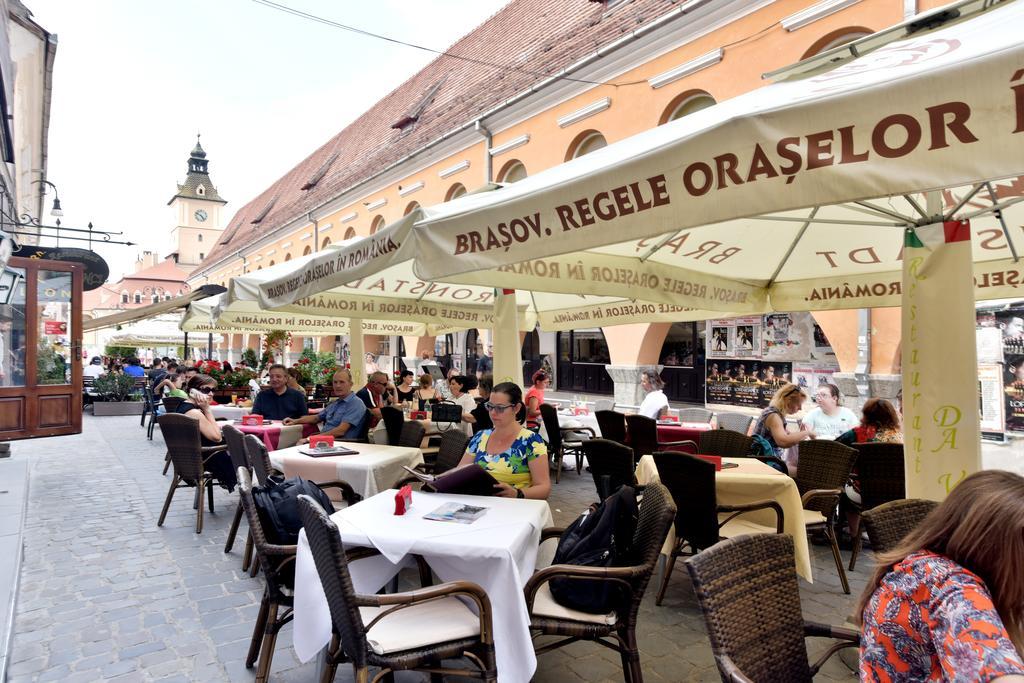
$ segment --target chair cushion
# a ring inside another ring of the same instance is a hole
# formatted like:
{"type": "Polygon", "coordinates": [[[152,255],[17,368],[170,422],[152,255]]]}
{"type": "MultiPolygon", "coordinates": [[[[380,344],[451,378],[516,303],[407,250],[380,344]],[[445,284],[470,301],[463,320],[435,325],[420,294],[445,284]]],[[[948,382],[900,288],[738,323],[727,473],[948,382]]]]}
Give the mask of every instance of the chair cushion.
{"type": "Polygon", "coordinates": [[[802,510],[803,516],[803,522],[805,526],[808,526],[818,524],[823,524],[827,522],[826,517],[821,512],[804,509],[802,510]]]}
{"type": "Polygon", "coordinates": [[[564,606],[555,601],[549,590],[549,582],[544,582],[536,593],[532,613],[538,616],[606,625],[615,625],[617,618],[615,611],[607,614],[593,614],[575,610],[564,606]]]}
{"type": "MultiPolygon", "coordinates": [[[[392,615],[384,617],[367,632],[367,641],[373,652],[379,655],[419,648],[450,641],[480,636],[480,623],[478,618],[461,600],[452,596],[402,609],[392,615]]],[[[383,612],[391,610],[396,606],[379,607],[359,607],[364,624],[368,624],[383,612]]]]}
{"type": "MultiPolygon", "coordinates": [[[[749,534],[776,533],[776,527],[757,523],[740,516],[731,520],[719,529],[719,536],[722,538],[731,538],[745,534],[749,534]]],[[[719,515],[720,521],[726,518],[730,513],[724,513],[719,515]]]]}

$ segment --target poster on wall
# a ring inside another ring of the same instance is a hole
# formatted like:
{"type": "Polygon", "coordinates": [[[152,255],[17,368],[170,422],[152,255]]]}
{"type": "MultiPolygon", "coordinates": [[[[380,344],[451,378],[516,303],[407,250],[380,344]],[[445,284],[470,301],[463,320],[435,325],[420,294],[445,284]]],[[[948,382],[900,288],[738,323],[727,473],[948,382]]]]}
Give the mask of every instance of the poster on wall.
{"type": "Polygon", "coordinates": [[[762,330],[762,358],[767,359],[798,361],[810,359],[813,340],[813,317],[807,312],[795,312],[793,313],[773,313],[764,316],[762,330]]]}
{"type": "Polygon", "coordinates": [[[815,391],[819,387],[823,385],[829,385],[838,386],[833,376],[836,371],[835,369],[828,368],[816,367],[814,373],[814,383],[811,391],[815,391]]]}
{"type": "Polygon", "coordinates": [[[708,351],[708,356],[726,356],[731,355],[730,338],[730,327],[724,325],[712,324],[709,339],[710,347],[708,351]]]}
{"type": "Polygon", "coordinates": [[[817,385],[814,378],[815,372],[815,366],[806,364],[793,364],[793,382],[799,386],[810,396],[813,392],[817,385]]]}
{"type": "Polygon", "coordinates": [[[733,360],[708,360],[707,395],[707,403],[735,405],[757,408],[762,408],[766,406],[777,389],[792,379],[792,363],[783,363],[737,359],[733,360]]]}
{"type": "Polygon", "coordinates": [[[976,342],[977,354],[979,365],[984,364],[995,364],[1002,363],[1004,359],[1003,354],[1002,335],[1001,331],[996,327],[980,327],[976,329],[976,342]]]}
{"type": "Polygon", "coordinates": [[[719,320],[714,320],[709,323],[710,331],[707,343],[707,357],[759,358],[762,352],[761,331],[762,316],[749,316],[738,318],[719,320]]]}
{"type": "Polygon", "coordinates": [[[835,354],[828,339],[820,325],[813,323],[813,344],[812,357],[819,359],[835,359],[835,354]]]}
{"type": "Polygon", "coordinates": [[[1006,417],[1006,430],[1011,431],[1024,431],[1024,355],[1007,355],[1005,369],[1003,376],[1003,382],[1006,407],[1005,411],[1006,417]]]}
{"type": "Polygon", "coordinates": [[[1004,405],[1004,397],[1002,377],[1002,365],[994,363],[979,364],[978,373],[979,409],[982,438],[1001,441],[1005,440],[1005,427],[1006,409],[1004,405]]]}

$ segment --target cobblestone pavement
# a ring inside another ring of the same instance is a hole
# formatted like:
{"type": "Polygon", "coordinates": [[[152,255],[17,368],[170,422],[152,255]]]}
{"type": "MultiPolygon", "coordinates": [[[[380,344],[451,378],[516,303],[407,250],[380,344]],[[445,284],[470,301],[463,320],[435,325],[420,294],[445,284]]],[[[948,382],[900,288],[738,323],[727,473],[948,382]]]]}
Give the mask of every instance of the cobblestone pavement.
{"type": "MultiPolygon", "coordinates": [[[[180,490],[161,529],[155,525],[170,479],[161,475],[164,451],[159,431],[150,443],[135,418],[85,416],[84,434],[16,444],[15,457],[28,459],[31,466],[29,504],[24,543],[25,552],[8,675],[10,681],[252,681],[254,673],[243,665],[262,589],[260,579],[249,578],[240,568],[245,529],[231,554],[222,551],[238,496],[217,489],[215,514],[207,515],[203,534],[195,535],[191,495],[180,490]]],[[[678,567],[662,608],[653,606],[654,589],[649,591],[638,621],[642,663],[646,681],[718,681],[710,648],[685,570],[678,567]]],[[[839,625],[845,620],[871,566],[868,552],[850,577],[854,595],[843,595],[828,548],[812,546],[816,583],[800,582],[805,617],[839,625]]],[[[597,645],[579,643],[540,657],[536,681],[622,681],[618,655],[597,645]]],[[[556,524],[568,524],[595,494],[591,477],[566,472],[550,500],[556,524]]],[[[291,650],[291,627],[281,632],[273,664],[271,681],[316,681],[314,664],[300,664],[291,650]]],[[[818,680],[855,680],[841,662],[834,657],[818,680]]],[[[398,681],[423,680],[417,674],[397,675],[398,681]]],[[[341,669],[337,680],[351,680],[350,670],[341,669]]],[[[812,652],[820,652],[827,644],[811,642],[812,652]]]]}

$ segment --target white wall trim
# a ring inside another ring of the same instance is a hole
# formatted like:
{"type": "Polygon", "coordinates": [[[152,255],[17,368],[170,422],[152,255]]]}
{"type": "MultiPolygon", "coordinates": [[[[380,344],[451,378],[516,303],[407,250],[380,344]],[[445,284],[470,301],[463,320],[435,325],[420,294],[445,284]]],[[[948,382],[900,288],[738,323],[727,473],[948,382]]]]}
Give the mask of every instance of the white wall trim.
{"type": "Polygon", "coordinates": [[[365,204],[366,210],[371,211],[375,210],[384,206],[388,203],[387,198],[384,198],[365,204]]]}
{"type": "Polygon", "coordinates": [[[282,249],[286,249],[292,246],[293,242],[289,241],[284,243],[281,246],[282,249]]]}
{"type": "Polygon", "coordinates": [[[558,118],[557,121],[559,127],[564,128],[609,109],[612,102],[610,97],[604,97],[575,111],[558,118]]]}
{"type": "Polygon", "coordinates": [[[470,160],[467,159],[447,168],[440,170],[438,174],[441,179],[447,178],[455,174],[468,169],[471,165],[470,160]]]}
{"type": "Polygon", "coordinates": [[[504,153],[529,143],[530,139],[530,134],[524,134],[509,141],[501,145],[493,147],[490,151],[491,156],[497,156],[504,153]]]}
{"type": "Polygon", "coordinates": [[[358,217],[358,211],[353,211],[343,216],[339,220],[340,222],[345,223],[350,222],[354,220],[358,217]]]}
{"type": "Polygon", "coordinates": [[[402,186],[399,190],[399,195],[403,197],[411,194],[423,189],[425,185],[424,181],[417,181],[417,182],[407,186],[402,186]]]}
{"type": "Polygon", "coordinates": [[[724,50],[720,47],[713,50],[648,79],[648,82],[652,88],[657,89],[681,79],[705,68],[715,65],[723,59],[724,50]]]}
{"type": "Polygon", "coordinates": [[[257,255],[252,259],[256,262],[262,261],[263,257],[262,255],[257,255]]]}
{"type": "Polygon", "coordinates": [[[781,20],[781,25],[788,31],[794,31],[848,7],[860,2],[860,0],[822,0],[822,1],[789,16],[781,20]]]}
{"type": "Polygon", "coordinates": [[[269,257],[275,254],[276,253],[276,249],[272,249],[264,253],[265,256],[269,257]]]}
{"type": "Polygon", "coordinates": [[[300,241],[304,241],[308,240],[312,238],[313,234],[311,231],[310,233],[306,233],[300,236],[300,241]]]}
{"type": "Polygon", "coordinates": [[[320,232],[326,232],[332,229],[334,225],[329,223],[324,226],[319,227],[318,230],[320,232]]]}
{"type": "Polygon", "coordinates": [[[903,0],[904,12],[904,19],[910,19],[914,17],[918,13],[917,6],[917,0],[903,0]]]}

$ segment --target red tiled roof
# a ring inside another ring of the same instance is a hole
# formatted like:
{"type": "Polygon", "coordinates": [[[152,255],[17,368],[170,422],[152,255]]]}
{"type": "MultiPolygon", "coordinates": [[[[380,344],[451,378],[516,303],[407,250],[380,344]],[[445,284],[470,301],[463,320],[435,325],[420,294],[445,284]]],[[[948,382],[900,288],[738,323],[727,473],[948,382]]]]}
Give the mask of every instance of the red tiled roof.
{"type": "Polygon", "coordinates": [[[163,260],[155,265],[137,272],[123,275],[121,282],[129,280],[149,280],[176,281],[185,282],[189,272],[181,268],[172,260],[163,260]]]}
{"type": "Polygon", "coordinates": [[[522,91],[556,73],[608,43],[679,7],[665,0],[635,0],[605,14],[605,3],[588,0],[514,0],[447,50],[451,53],[509,67],[502,70],[442,55],[374,105],[369,110],[239,210],[230,221],[216,247],[207,256],[200,269],[240,249],[333,198],[354,185],[522,91]],[[431,103],[421,109],[415,123],[400,131],[392,127],[408,115],[440,81],[431,103]],[[339,157],[311,189],[301,190],[335,153],[339,157]],[[252,222],[273,199],[273,206],[256,224],[252,222]]]}

